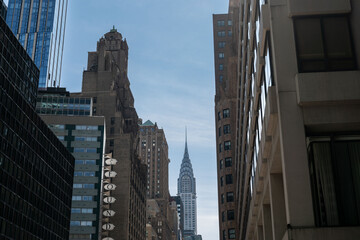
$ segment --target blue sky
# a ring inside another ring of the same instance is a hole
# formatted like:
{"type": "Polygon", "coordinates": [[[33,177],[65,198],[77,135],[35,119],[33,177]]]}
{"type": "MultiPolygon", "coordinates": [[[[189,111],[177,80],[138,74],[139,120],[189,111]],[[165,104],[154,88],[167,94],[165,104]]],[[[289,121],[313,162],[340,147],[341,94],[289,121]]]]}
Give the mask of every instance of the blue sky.
{"type": "Polygon", "coordinates": [[[197,183],[198,227],[198,233],[202,235],[204,240],[219,240],[218,229],[218,222],[215,135],[214,122],[214,74],[213,51],[212,13],[227,13],[228,5],[228,0],[184,0],[180,1],[168,0],[108,0],[104,1],[86,0],[69,0],[61,86],[73,92],[81,92],[82,73],[87,64],[87,52],[96,50],[96,44],[100,37],[110,30],[113,26],[126,38],[129,46],[129,69],[128,73],[138,115],[145,121],[149,119],[153,122],[157,122],[158,126],[164,129],[169,147],[169,157],[171,161],[169,168],[169,186],[171,195],[177,195],[177,180],[184,150],[185,126],[188,130],[188,147],[197,183]]]}

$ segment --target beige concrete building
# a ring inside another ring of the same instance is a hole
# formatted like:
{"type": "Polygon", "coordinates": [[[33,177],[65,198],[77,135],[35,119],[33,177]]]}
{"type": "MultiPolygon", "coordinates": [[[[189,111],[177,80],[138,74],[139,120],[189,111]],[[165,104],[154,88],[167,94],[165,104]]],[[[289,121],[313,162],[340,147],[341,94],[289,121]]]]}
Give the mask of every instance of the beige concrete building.
{"type": "Polygon", "coordinates": [[[116,171],[116,177],[110,179],[111,183],[116,184],[116,189],[111,192],[111,197],[115,197],[115,201],[105,204],[103,208],[115,211],[115,215],[105,219],[111,224],[103,228],[103,237],[110,237],[116,240],[145,240],[146,228],[146,165],[142,164],[138,156],[138,117],[134,105],[134,99],[130,89],[130,84],[127,74],[128,50],[127,42],[115,28],[104,35],[97,43],[97,51],[88,53],[88,65],[83,75],[82,93],[72,94],[72,96],[79,96],[92,97],[93,101],[92,111],[93,115],[105,116],[106,126],[106,140],[105,153],[112,153],[112,157],[116,159],[118,163],[112,166],[112,171],[116,171]]]}
{"type": "MultiPolygon", "coordinates": [[[[238,4],[239,9],[238,82],[231,87],[237,90],[237,113],[238,123],[236,161],[236,218],[238,223],[236,239],[278,240],[319,239],[334,240],[360,239],[360,74],[359,70],[360,54],[360,29],[356,26],[360,21],[360,2],[348,0],[333,0],[323,1],[301,0],[240,0],[238,4]]],[[[221,240],[229,239],[229,236],[221,236],[221,240]]]]}

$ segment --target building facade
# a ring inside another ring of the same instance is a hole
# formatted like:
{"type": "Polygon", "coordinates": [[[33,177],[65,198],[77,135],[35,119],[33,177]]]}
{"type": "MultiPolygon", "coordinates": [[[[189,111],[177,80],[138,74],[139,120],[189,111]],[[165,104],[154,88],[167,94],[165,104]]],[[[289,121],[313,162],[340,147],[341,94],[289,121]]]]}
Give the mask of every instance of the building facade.
{"type": "Polygon", "coordinates": [[[0,239],[67,239],[69,234],[74,165],[74,159],[60,141],[35,112],[36,92],[38,83],[39,71],[7,25],[4,19],[0,16],[0,100],[0,192],[0,239]]]}
{"type": "Polygon", "coordinates": [[[178,180],[178,195],[181,199],[184,207],[184,217],[183,221],[184,225],[183,232],[183,237],[195,235],[197,234],[197,214],[196,191],[196,180],[194,176],[191,162],[189,156],[187,144],[187,139],[186,137],[185,145],[185,149],[178,180]]]}
{"type": "Polygon", "coordinates": [[[101,226],[99,221],[102,215],[101,209],[102,199],[102,191],[103,159],[105,140],[105,132],[104,117],[87,115],[92,105],[92,98],[70,97],[66,89],[58,88],[47,88],[47,91],[39,91],[37,105],[36,109],[37,113],[41,113],[41,117],[67,148],[71,152],[75,159],[75,165],[71,214],[70,231],[69,240],[81,239],[98,240],[101,226]]]}
{"type": "Polygon", "coordinates": [[[139,145],[139,155],[142,159],[142,163],[147,165],[147,199],[157,199],[161,198],[164,199],[168,199],[169,195],[168,178],[168,166],[170,161],[168,157],[168,147],[164,131],[163,129],[159,129],[156,123],[154,124],[149,120],[144,123],[140,124],[139,145]]]}
{"type": "Polygon", "coordinates": [[[170,198],[170,202],[173,201],[177,202],[176,203],[177,213],[179,218],[178,223],[179,227],[178,234],[178,240],[182,240],[183,233],[184,219],[184,207],[180,196],[171,196],[170,198]]]}
{"type": "Polygon", "coordinates": [[[7,10],[7,6],[6,5],[3,1],[4,0],[0,0],[0,17],[3,17],[1,18],[6,19],[7,10]]]}
{"type": "Polygon", "coordinates": [[[213,14],[213,21],[214,46],[215,80],[216,91],[215,100],[215,116],[216,130],[218,187],[219,231],[221,239],[236,239],[236,225],[235,196],[236,190],[236,169],[235,158],[237,149],[236,145],[237,129],[237,91],[235,87],[238,78],[237,69],[237,47],[238,43],[237,39],[238,29],[238,8],[231,0],[228,14],[213,14]]]}
{"type": "Polygon", "coordinates": [[[145,240],[146,228],[146,182],[147,166],[143,164],[138,156],[139,133],[138,117],[134,105],[134,99],[130,87],[130,83],[127,76],[128,48],[127,42],[115,28],[104,35],[97,43],[97,51],[88,53],[88,66],[83,74],[82,93],[72,93],[71,97],[92,97],[92,114],[95,116],[104,116],[106,124],[106,136],[105,153],[112,153],[112,158],[117,159],[118,163],[112,167],[112,171],[116,172],[117,176],[110,181],[117,186],[111,194],[115,201],[111,203],[111,209],[117,213],[109,219],[109,224],[113,224],[114,228],[108,229],[103,224],[103,238],[110,237],[117,240],[145,240]]]}
{"type": "Polygon", "coordinates": [[[48,87],[48,82],[50,86],[60,85],[62,59],[64,42],[67,10],[68,0],[9,0],[6,21],[15,35],[16,37],[40,70],[39,83],[38,87],[41,89],[48,87]]]}
{"type": "Polygon", "coordinates": [[[237,150],[235,154],[236,172],[236,198],[237,239],[356,239],[360,237],[359,199],[360,179],[359,170],[360,91],[359,82],[360,32],[357,26],[360,16],[360,5],[357,1],[343,0],[320,1],[296,0],[281,1],[269,0],[252,1],[242,0],[237,3],[239,9],[238,56],[238,82],[233,86],[237,92],[237,150]]]}

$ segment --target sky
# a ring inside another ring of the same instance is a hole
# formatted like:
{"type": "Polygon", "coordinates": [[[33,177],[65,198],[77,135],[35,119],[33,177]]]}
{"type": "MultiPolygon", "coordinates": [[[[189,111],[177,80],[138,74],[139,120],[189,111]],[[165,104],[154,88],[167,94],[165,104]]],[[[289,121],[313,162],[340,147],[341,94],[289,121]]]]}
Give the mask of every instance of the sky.
{"type": "Polygon", "coordinates": [[[139,116],[143,121],[150,120],[157,123],[159,127],[164,129],[169,148],[169,187],[171,195],[177,195],[177,180],[184,151],[185,125],[188,131],[188,147],[197,186],[197,209],[198,234],[202,235],[204,240],[219,240],[218,227],[217,187],[214,106],[215,83],[214,78],[214,66],[212,20],[212,13],[226,13],[228,9],[228,0],[184,0],[180,1],[168,0],[108,0],[104,1],[86,0],[69,0],[61,85],[71,92],[81,92],[82,74],[87,65],[87,55],[89,51],[95,51],[97,42],[100,38],[114,26],[127,40],[129,47],[129,61],[128,74],[131,89],[135,99],[135,107],[139,116]]]}

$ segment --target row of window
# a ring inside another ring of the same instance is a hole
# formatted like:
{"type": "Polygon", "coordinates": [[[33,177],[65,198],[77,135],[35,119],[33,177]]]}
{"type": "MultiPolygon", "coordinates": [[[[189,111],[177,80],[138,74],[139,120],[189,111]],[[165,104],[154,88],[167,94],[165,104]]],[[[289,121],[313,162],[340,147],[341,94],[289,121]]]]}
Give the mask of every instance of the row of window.
{"type": "Polygon", "coordinates": [[[75,160],[75,164],[78,165],[96,165],[96,160],[75,160]]]}
{"type": "MultiPolygon", "coordinates": [[[[236,239],[236,233],[234,228],[230,229],[229,228],[228,233],[229,239],[236,239]]],[[[223,235],[222,238],[224,240],[226,240],[226,230],[223,230],[222,235],[223,235]]]]}
{"type": "MultiPolygon", "coordinates": [[[[227,174],[225,177],[225,181],[226,185],[233,184],[233,178],[232,174],[227,174]]],[[[224,178],[222,175],[220,178],[220,186],[223,186],[224,184],[224,178]]]]}
{"type": "Polygon", "coordinates": [[[94,222],[90,221],[71,221],[70,224],[70,226],[92,226],[92,223],[94,222]]]}
{"type": "MultiPolygon", "coordinates": [[[[234,202],[234,193],[232,192],[227,192],[226,195],[226,202],[234,202]]],[[[225,201],[225,195],[223,194],[221,194],[221,203],[222,205],[225,201]]]]}
{"type": "Polygon", "coordinates": [[[71,213],[93,213],[93,208],[71,208],[71,213]]]}
{"type": "Polygon", "coordinates": [[[83,172],[84,171],[75,171],[74,174],[74,176],[95,176],[95,172],[91,172],[87,171],[83,172]]]}
{"type": "MultiPolygon", "coordinates": [[[[226,108],[228,109],[223,109],[222,114],[222,118],[229,118],[230,116],[230,109],[226,108]]],[[[219,110],[218,115],[218,120],[221,120],[221,113],[219,110]]]]}
{"type": "Polygon", "coordinates": [[[95,153],[97,152],[97,148],[74,148],[74,153],[81,153],[79,152],[88,153],[95,153]]]}
{"type": "Polygon", "coordinates": [[[95,184],[73,184],[73,188],[79,188],[94,189],[95,188],[95,184]]]}
{"type": "MultiPolygon", "coordinates": [[[[224,141],[224,150],[226,151],[231,150],[231,141],[224,141]]],[[[222,151],[222,143],[220,143],[219,146],[219,153],[223,152],[222,151]]]]}
{"type": "MultiPolygon", "coordinates": [[[[232,165],[232,158],[230,157],[226,158],[225,159],[225,167],[231,167],[232,165]]],[[[224,160],[221,159],[220,162],[219,166],[220,170],[223,169],[224,165],[224,160]]]]}
{"type": "MultiPolygon", "coordinates": [[[[226,31],[218,31],[217,34],[218,37],[225,37],[226,35],[226,31]]],[[[231,37],[232,35],[232,31],[230,30],[228,30],[228,36],[231,37]]]]}
{"type": "MultiPolygon", "coordinates": [[[[228,124],[223,126],[223,134],[229,134],[230,132],[230,125],[228,124]]],[[[222,134],[222,128],[220,127],[219,126],[218,133],[220,137],[222,134]]]]}
{"type": "Polygon", "coordinates": [[[72,201],[93,201],[93,196],[79,196],[73,195],[72,197],[72,201]]]}
{"type": "Polygon", "coordinates": [[[229,210],[227,211],[223,211],[222,214],[222,222],[225,222],[226,220],[231,221],[235,219],[234,210],[229,210]],[[227,215],[227,218],[224,216],[227,215]]]}
{"type": "MultiPolygon", "coordinates": [[[[218,20],[217,22],[217,26],[221,27],[219,26],[225,26],[225,22],[227,21],[223,20],[218,20]]],[[[232,26],[232,20],[228,20],[227,23],[228,26],[232,26]]]]}

